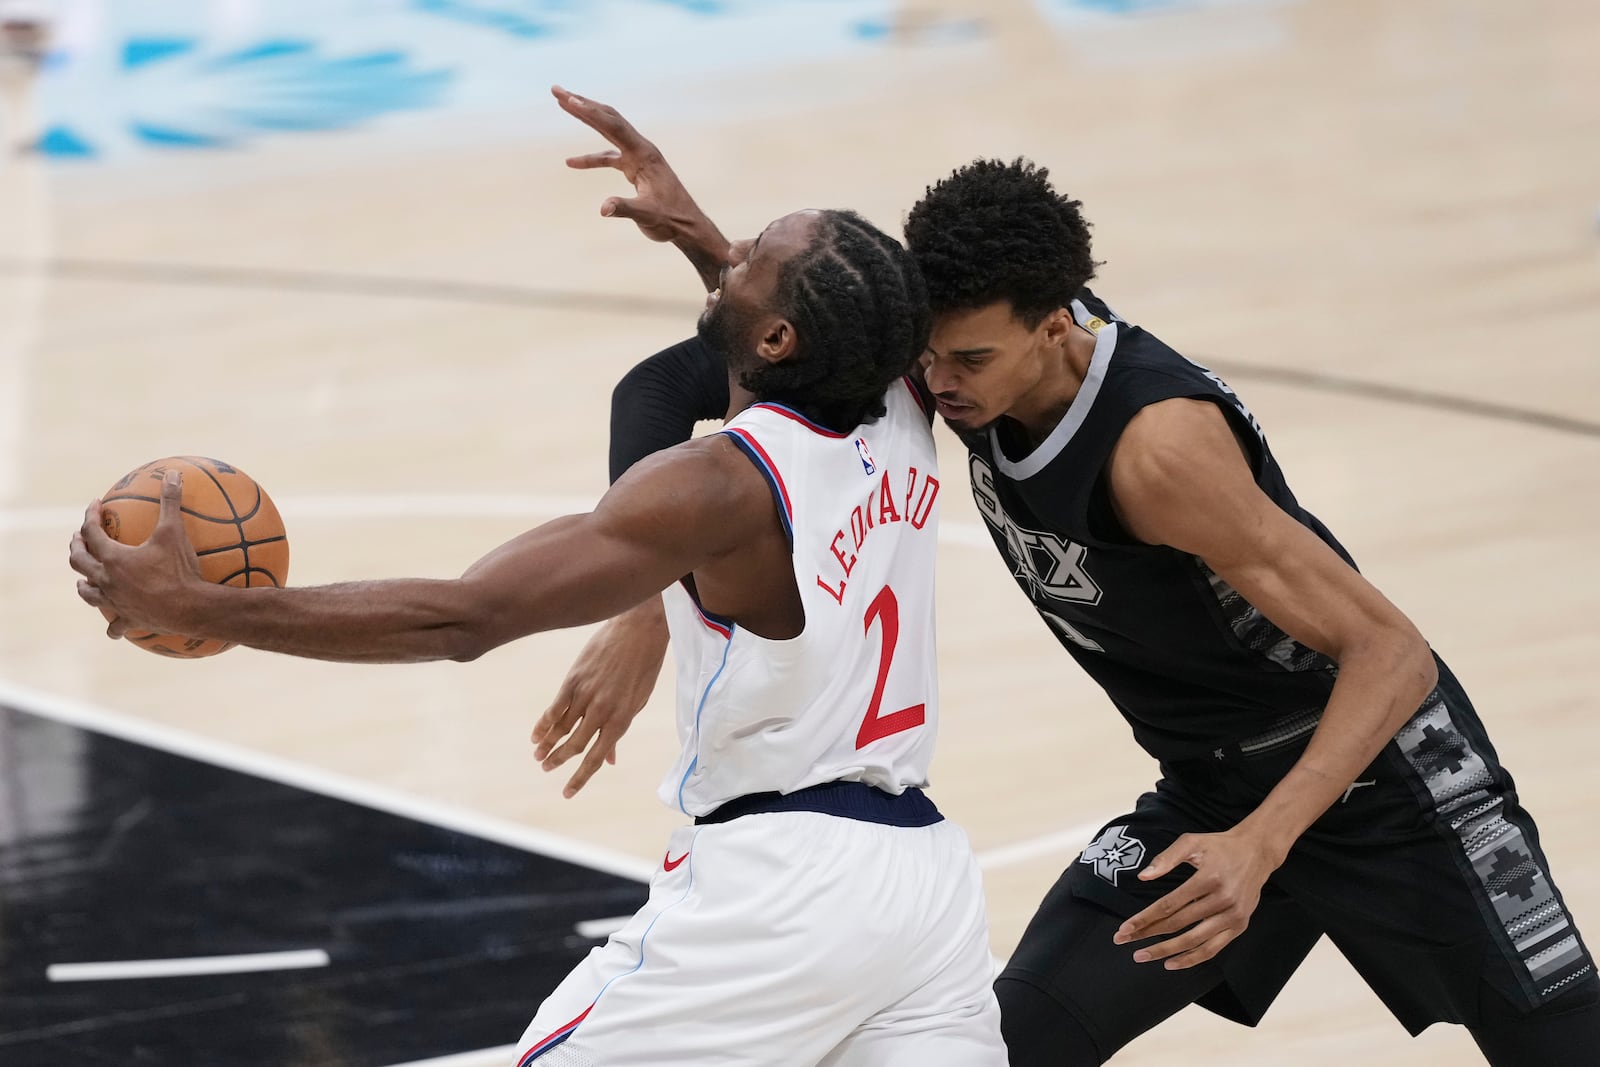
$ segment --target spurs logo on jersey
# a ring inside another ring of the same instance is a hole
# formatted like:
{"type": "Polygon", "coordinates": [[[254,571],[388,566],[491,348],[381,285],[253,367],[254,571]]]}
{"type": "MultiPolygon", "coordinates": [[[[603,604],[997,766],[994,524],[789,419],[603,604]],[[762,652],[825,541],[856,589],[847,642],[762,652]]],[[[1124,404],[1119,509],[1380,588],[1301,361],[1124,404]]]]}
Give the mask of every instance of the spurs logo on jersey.
{"type": "Polygon", "coordinates": [[[1048,610],[1041,597],[1073,604],[1094,606],[1100,602],[1104,592],[1084,567],[1088,548],[1050,531],[1034,531],[1018,526],[1005,511],[995,490],[993,471],[985,460],[975,453],[970,456],[970,474],[974,498],[985,521],[1003,537],[1014,577],[1027,586],[1030,597],[1045,620],[1064,637],[1085,650],[1104,652],[1103,647],[1064,619],[1048,610]]]}
{"type": "Polygon", "coordinates": [[[974,497],[985,520],[1004,536],[1015,577],[1025,581],[1036,591],[1057,600],[1092,605],[1100,601],[1103,592],[1083,567],[1087,548],[1049,531],[1033,531],[1017,526],[1004,511],[995,492],[992,470],[984,459],[975,454],[969,458],[974,497]]]}

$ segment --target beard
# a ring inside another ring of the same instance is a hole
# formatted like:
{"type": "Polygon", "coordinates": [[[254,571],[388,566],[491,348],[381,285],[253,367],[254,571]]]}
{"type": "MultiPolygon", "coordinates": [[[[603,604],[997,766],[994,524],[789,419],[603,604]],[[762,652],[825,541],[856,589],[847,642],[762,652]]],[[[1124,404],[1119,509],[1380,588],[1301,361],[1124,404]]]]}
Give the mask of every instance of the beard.
{"type": "Polygon", "coordinates": [[[744,372],[754,361],[751,339],[756,329],[758,315],[755,310],[738,305],[724,296],[700,316],[697,326],[697,336],[730,367],[744,372]]]}

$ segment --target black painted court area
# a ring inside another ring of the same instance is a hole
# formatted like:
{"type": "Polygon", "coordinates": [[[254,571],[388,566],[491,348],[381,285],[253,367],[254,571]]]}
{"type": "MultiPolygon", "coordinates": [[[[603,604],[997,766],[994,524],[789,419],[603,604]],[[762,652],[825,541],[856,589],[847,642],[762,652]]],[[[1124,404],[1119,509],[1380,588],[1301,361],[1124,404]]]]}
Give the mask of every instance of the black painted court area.
{"type": "Polygon", "coordinates": [[[545,995],[596,942],[574,932],[579,921],[629,914],[646,899],[642,883],[92,732],[0,705],[0,1066],[227,1065],[234,1067],[380,1067],[515,1042],[545,995]],[[316,949],[331,957],[327,967],[214,976],[54,982],[45,977],[49,964],[223,956],[316,949]]]}

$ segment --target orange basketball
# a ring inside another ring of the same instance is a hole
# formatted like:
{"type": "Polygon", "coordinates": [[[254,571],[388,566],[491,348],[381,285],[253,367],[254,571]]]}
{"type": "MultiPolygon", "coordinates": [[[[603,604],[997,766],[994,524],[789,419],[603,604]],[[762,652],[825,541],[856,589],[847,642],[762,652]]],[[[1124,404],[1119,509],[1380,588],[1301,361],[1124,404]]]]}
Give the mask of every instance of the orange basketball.
{"type": "MultiPolygon", "coordinates": [[[[214,459],[190,456],[165,458],[145,464],[118,480],[102,498],[102,521],[108,536],[123,544],[140,545],[151,535],[158,521],[161,489],[166,471],[176,469],[182,474],[182,511],[185,530],[198,555],[200,571],[208,581],[235,586],[282,586],[287,576],[289,549],[283,522],[273,502],[255,481],[237,468],[214,459]]],[[[199,658],[214,655],[234,646],[227,642],[130,630],[124,637],[144,649],[173,658],[199,658]]]]}

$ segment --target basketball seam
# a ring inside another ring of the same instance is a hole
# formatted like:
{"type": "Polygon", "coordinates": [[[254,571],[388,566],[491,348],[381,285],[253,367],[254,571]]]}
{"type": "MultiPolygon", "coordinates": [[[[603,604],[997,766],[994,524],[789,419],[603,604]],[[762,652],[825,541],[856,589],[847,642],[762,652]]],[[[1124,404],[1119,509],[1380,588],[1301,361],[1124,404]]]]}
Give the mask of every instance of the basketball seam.
{"type": "MultiPolygon", "coordinates": [[[[183,458],[198,470],[209,478],[218,489],[234,517],[234,523],[239,535],[238,549],[243,553],[244,569],[240,572],[246,575],[246,588],[250,586],[250,577],[251,572],[248,537],[244,529],[244,520],[240,515],[226,488],[215,475],[203,464],[217,462],[204,457],[191,457],[183,458]]],[[[255,508],[249,514],[254,515],[259,508],[261,492],[257,484],[258,498],[255,508]]],[[[243,475],[249,480],[254,481],[247,475],[243,475]]],[[[230,579],[224,578],[223,584],[230,579]]]]}
{"type": "Polygon", "coordinates": [[[279,535],[256,540],[250,540],[240,543],[202,550],[196,550],[196,556],[207,556],[240,549],[246,547],[255,547],[266,544],[285,541],[287,535],[279,535]]]}

